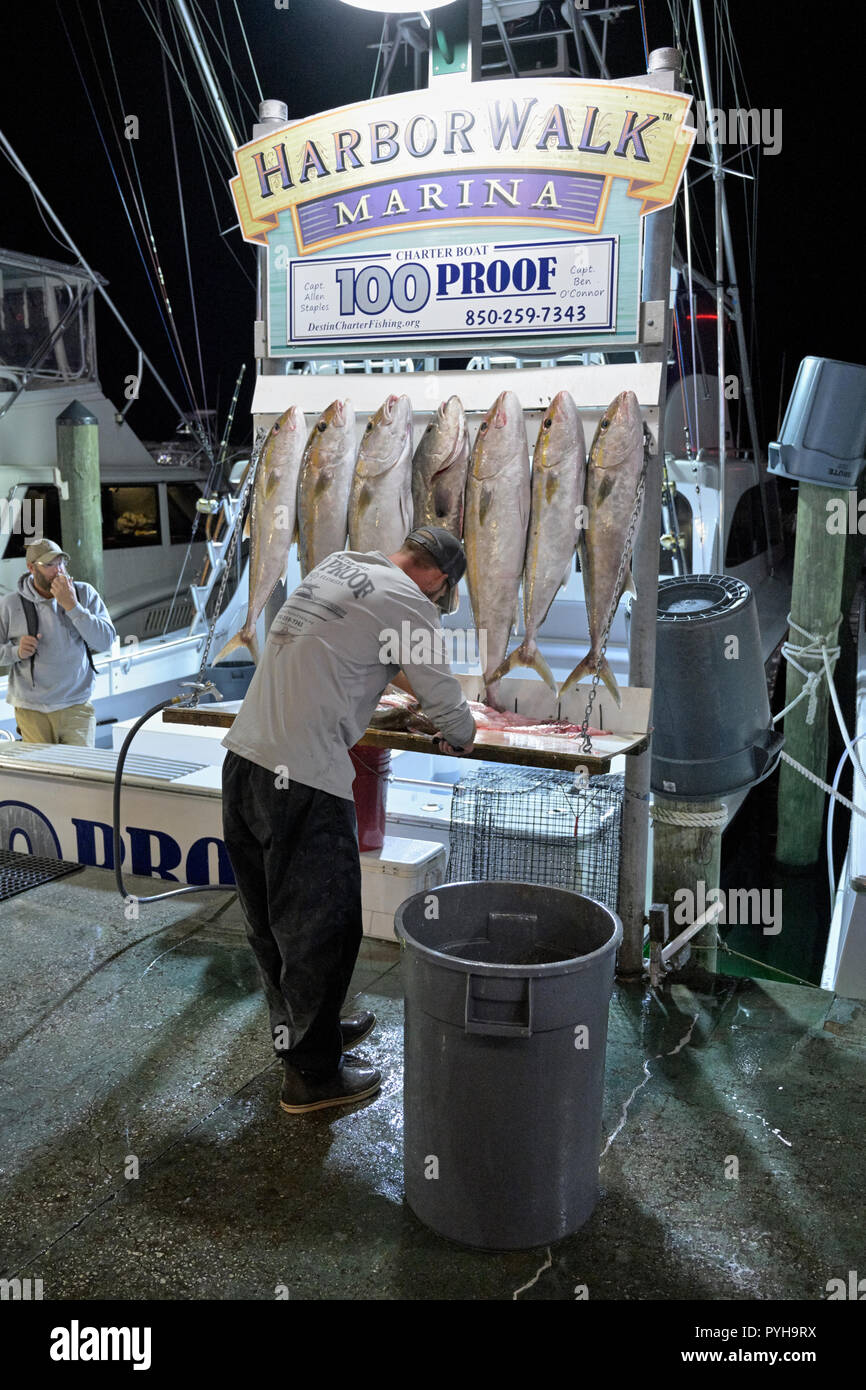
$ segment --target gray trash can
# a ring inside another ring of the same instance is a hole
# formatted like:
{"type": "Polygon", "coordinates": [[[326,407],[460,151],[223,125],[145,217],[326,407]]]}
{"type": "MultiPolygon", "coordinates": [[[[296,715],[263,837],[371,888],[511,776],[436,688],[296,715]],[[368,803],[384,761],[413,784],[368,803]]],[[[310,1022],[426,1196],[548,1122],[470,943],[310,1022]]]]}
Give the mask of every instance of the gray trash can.
{"type": "Polygon", "coordinates": [[[622,923],[612,911],[577,892],[522,883],[486,882],[449,884],[406,900],[397,911],[394,925],[405,950],[404,1168],[406,1200],[419,1218],[440,1235],[471,1246],[490,1249],[520,1249],[547,1244],[575,1232],[588,1218],[596,1205],[608,1010],[622,923]]]}

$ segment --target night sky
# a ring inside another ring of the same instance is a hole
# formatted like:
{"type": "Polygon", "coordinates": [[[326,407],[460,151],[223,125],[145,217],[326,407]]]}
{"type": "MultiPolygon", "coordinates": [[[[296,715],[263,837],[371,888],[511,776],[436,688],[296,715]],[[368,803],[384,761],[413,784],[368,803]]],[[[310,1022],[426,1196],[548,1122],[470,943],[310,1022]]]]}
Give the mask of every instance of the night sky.
{"type": "MultiPolygon", "coordinates": [[[[203,399],[188,281],[160,46],[139,0],[31,0],[5,29],[0,126],[92,267],[110,281],[110,292],[180,402],[186,401],[182,378],[170,348],[88,100],[88,92],[133,216],[131,194],[110,120],[114,121],[130,171],[133,152],[198,405],[203,399]],[[138,116],[139,140],[123,140],[124,116],[138,116]]],[[[861,87],[859,6],[839,0],[820,6],[764,0],[732,0],[728,6],[750,106],[781,112],[782,151],[760,160],[756,297],[759,357],[755,371],[764,442],[774,437],[781,384],[786,399],[801,357],[811,354],[864,362],[862,248],[857,215],[862,180],[851,125],[855,93],[861,87]]],[[[213,140],[205,150],[215,212],[184,94],[169,63],[169,85],[188,228],[207,400],[223,420],[240,365],[247,360],[247,378],[232,437],[239,443],[250,435],[254,252],[235,232],[219,235],[236,220],[227,189],[229,158],[212,119],[213,140]]],[[[348,8],[337,0],[289,0],[288,11],[275,0],[237,0],[264,95],[286,101],[292,119],[370,96],[382,17],[348,8]]],[[[0,158],[0,246],[70,262],[75,258],[49,234],[23,181],[0,158]]],[[[135,352],[101,304],[97,311],[100,377],[108,397],[123,405],[123,378],[135,369],[135,352]]],[[[259,99],[232,0],[202,0],[201,10],[228,51],[241,83],[254,102],[259,99]]],[[[170,436],[177,415],[151,378],[127,418],[143,438],[170,436]]],[[[644,68],[638,9],[620,19],[609,42],[614,77],[644,68]]],[[[667,0],[647,0],[645,10],[650,50],[673,42],[667,0]]],[[[243,139],[249,139],[254,115],[208,33],[221,82],[235,110],[243,110],[243,139]]],[[[745,301],[750,297],[738,181],[728,181],[745,301]]],[[[167,0],[146,0],[146,6],[172,32],[167,0]]],[[[204,110],[202,86],[187,58],[191,91],[204,110]]],[[[410,72],[399,64],[391,90],[411,86],[410,72]]],[[[710,208],[711,179],[698,190],[699,210],[710,208]]],[[[712,0],[704,0],[707,25],[711,27],[712,0]]],[[[715,98],[721,108],[732,98],[726,91],[715,98]]]]}

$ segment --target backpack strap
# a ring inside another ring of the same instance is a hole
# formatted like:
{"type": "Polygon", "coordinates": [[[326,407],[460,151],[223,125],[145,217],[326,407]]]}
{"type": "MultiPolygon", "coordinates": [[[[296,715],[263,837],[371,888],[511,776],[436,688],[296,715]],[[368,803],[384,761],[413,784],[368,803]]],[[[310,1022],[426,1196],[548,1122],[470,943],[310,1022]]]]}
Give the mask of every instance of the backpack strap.
{"type": "MultiPolygon", "coordinates": [[[[36,636],[38,629],[38,617],[35,603],[22,595],[19,595],[22,604],[28,635],[32,636],[36,636]]],[[[35,651],[29,659],[30,664],[31,680],[35,687],[35,676],[33,668],[33,664],[35,657],[35,651]]]]}

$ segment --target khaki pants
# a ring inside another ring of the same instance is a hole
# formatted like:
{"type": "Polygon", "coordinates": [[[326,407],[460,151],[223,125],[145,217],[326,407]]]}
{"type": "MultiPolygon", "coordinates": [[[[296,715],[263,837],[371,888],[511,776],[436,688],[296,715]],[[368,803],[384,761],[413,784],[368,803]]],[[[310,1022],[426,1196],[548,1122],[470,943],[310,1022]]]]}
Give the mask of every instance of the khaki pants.
{"type": "Polygon", "coordinates": [[[84,703],[47,713],[24,708],[15,708],[16,721],[23,741],[50,744],[63,744],[95,747],[95,711],[92,704],[84,703]]]}

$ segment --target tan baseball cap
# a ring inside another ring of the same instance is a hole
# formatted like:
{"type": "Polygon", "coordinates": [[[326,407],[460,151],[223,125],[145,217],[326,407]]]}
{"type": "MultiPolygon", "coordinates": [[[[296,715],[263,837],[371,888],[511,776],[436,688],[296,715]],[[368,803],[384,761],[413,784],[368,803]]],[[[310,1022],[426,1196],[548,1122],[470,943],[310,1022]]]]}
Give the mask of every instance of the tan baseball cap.
{"type": "Polygon", "coordinates": [[[26,563],[50,563],[61,560],[68,563],[70,558],[54,541],[44,539],[28,546],[26,550],[26,563]]]}

